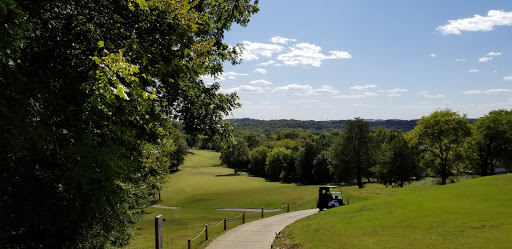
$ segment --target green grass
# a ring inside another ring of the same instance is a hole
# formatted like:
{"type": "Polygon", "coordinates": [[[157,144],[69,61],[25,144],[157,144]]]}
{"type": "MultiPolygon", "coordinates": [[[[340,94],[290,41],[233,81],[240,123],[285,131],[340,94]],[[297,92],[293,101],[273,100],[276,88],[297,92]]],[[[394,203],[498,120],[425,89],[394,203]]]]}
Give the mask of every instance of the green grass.
{"type": "MultiPolygon", "coordinates": [[[[173,210],[149,207],[136,226],[136,231],[129,245],[123,248],[154,248],[154,216],[161,214],[166,220],[164,224],[164,248],[186,248],[188,239],[192,239],[203,230],[205,224],[215,225],[225,217],[237,217],[241,212],[222,211],[214,210],[214,208],[274,208],[282,206],[286,203],[290,203],[290,210],[294,210],[310,208],[316,208],[317,186],[298,186],[294,184],[287,184],[268,182],[261,178],[246,176],[233,176],[234,170],[219,166],[219,153],[208,151],[194,151],[194,154],[187,157],[180,171],[168,177],[167,182],[161,193],[162,200],[157,204],[167,206],[179,206],[179,210],[173,210]]],[[[218,227],[209,227],[210,240],[222,234],[223,227],[221,223],[218,227]]],[[[204,236],[194,241],[193,248],[203,247],[210,241],[204,241],[204,236]]],[[[246,213],[246,222],[261,218],[261,213],[246,213]]],[[[241,224],[241,218],[228,221],[228,229],[241,224]]],[[[269,213],[264,216],[273,215],[269,213]]]]}
{"type": "Polygon", "coordinates": [[[293,245],[297,248],[511,248],[512,242],[512,175],[506,175],[478,178],[444,186],[409,186],[402,189],[396,188],[385,188],[381,189],[377,186],[370,186],[361,190],[348,190],[357,201],[350,205],[325,211],[298,221],[284,230],[287,240],[279,242],[278,246],[293,245]],[[378,196],[386,198],[374,198],[378,196]]]}

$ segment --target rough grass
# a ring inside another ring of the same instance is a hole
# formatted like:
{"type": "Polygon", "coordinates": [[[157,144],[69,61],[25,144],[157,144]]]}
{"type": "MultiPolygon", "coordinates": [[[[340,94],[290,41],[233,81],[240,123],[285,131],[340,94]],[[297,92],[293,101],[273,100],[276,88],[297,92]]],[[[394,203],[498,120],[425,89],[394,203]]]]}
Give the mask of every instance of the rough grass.
{"type": "MultiPolygon", "coordinates": [[[[221,221],[224,217],[237,217],[241,212],[222,211],[214,210],[214,208],[274,208],[282,206],[286,203],[291,203],[290,210],[316,208],[317,186],[298,186],[294,184],[287,184],[268,182],[261,178],[246,176],[233,176],[234,170],[219,166],[219,153],[197,150],[193,155],[187,156],[186,160],[180,171],[168,177],[167,182],[161,193],[162,200],[157,204],[165,206],[177,206],[181,209],[173,210],[149,207],[146,212],[136,226],[136,231],[129,245],[123,248],[154,248],[154,216],[161,214],[166,220],[164,224],[164,248],[187,248],[187,239],[192,239],[202,231],[205,224],[214,225],[221,221]]],[[[193,248],[203,248],[207,243],[223,233],[223,223],[215,227],[209,227],[210,241],[204,241],[204,235],[193,242],[193,248]]],[[[261,213],[246,213],[246,222],[261,218],[261,213]]],[[[241,218],[233,220],[228,220],[228,229],[241,224],[241,218]]],[[[273,215],[277,213],[269,213],[264,216],[273,215]]]]}
{"type": "Polygon", "coordinates": [[[298,221],[284,230],[286,240],[278,242],[277,247],[289,245],[294,248],[510,248],[512,239],[512,174],[498,176],[484,177],[444,186],[408,187],[401,189],[380,189],[376,186],[370,186],[361,190],[352,190],[356,203],[322,212],[298,221]],[[385,198],[375,198],[377,195],[385,198]],[[371,192],[375,194],[366,194],[371,192]]]}

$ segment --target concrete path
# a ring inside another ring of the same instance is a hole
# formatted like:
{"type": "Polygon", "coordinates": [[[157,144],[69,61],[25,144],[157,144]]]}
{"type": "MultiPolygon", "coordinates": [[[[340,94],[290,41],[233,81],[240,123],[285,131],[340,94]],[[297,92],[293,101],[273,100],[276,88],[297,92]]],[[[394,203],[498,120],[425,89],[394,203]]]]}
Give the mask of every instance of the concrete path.
{"type": "Polygon", "coordinates": [[[277,233],[293,222],[304,217],[311,215],[318,212],[318,209],[310,209],[308,210],[296,211],[282,214],[247,223],[230,230],[215,240],[206,248],[209,249],[270,249],[277,233]]]}

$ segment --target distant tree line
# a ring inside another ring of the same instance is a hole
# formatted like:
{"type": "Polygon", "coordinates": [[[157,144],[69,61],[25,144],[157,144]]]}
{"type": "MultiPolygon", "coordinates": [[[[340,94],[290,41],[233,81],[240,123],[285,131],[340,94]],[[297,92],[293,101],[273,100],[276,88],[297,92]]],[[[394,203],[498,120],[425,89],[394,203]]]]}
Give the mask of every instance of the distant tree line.
{"type": "Polygon", "coordinates": [[[277,129],[272,133],[262,134],[250,129],[236,129],[234,140],[221,150],[221,161],[227,166],[235,169],[235,173],[241,170],[247,171],[254,176],[263,177],[270,181],[280,181],[286,183],[313,184],[336,183],[355,183],[362,189],[364,181],[378,181],[384,184],[403,187],[405,183],[428,175],[441,178],[441,184],[445,184],[450,175],[471,174],[487,175],[494,174],[495,166],[500,165],[510,170],[512,163],[512,112],[507,110],[492,111],[478,120],[468,120],[465,116],[448,109],[436,111],[418,120],[416,126],[408,132],[382,127],[372,128],[371,123],[359,118],[346,121],[343,129],[318,134],[302,129],[277,129]]]}

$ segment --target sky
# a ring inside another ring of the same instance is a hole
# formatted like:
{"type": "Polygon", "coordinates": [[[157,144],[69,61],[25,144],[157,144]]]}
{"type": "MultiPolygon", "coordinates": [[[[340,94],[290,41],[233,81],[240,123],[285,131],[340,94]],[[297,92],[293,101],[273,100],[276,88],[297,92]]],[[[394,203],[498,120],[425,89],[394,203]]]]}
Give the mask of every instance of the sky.
{"type": "Polygon", "coordinates": [[[317,1],[295,0],[260,0],[260,11],[252,17],[247,27],[234,26],[225,35],[225,42],[231,45],[240,44],[244,46],[241,65],[232,66],[229,62],[224,65],[224,73],[215,78],[204,76],[205,82],[217,81],[221,86],[221,93],[238,92],[242,108],[235,110],[228,118],[323,120],[351,119],[358,117],[369,119],[418,119],[440,109],[448,108],[475,119],[497,109],[512,109],[512,0],[485,0],[425,0],[421,1],[399,0],[388,1],[374,0],[323,0],[317,1]]]}

